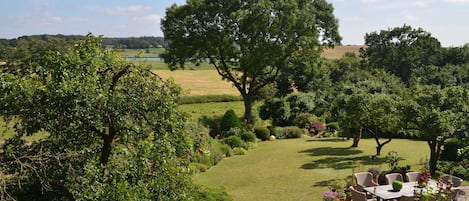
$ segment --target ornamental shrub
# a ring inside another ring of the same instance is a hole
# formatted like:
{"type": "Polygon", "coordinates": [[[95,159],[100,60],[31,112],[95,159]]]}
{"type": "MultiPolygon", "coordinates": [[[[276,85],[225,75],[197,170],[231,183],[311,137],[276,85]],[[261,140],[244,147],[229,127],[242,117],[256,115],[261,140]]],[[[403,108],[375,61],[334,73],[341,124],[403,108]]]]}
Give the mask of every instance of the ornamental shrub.
{"type": "Polygon", "coordinates": [[[233,149],[234,156],[235,155],[245,155],[247,152],[247,150],[241,147],[237,147],[233,149]]]}
{"type": "Polygon", "coordinates": [[[276,138],[277,139],[284,139],[287,137],[283,134],[285,133],[282,133],[281,128],[272,126],[268,126],[269,132],[270,130],[270,135],[274,135],[276,138]]]}
{"type": "Polygon", "coordinates": [[[257,138],[258,138],[263,141],[265,141],[269,139],[270,133],[269,129],[265,127],[259,126],[254,128],[254,132],[257,138]]]}
{"type": "Polygon", "coordinates": [[[232,148],[239,147],[247,148],[247,144],[238,136],[233,136],[235,135],[231,136],[230,136],[224,139],[223,142],[228,145],[232,148]]]}
{"type": "Polygon", "coordinates": [[[305,134],[305,130],[299,128],[295,126],[288,126],[290,127],[286,127],[282,128],[282,132],[285,137],[286,135],[286,138],[300,138],[305,134]]]}
{"type": "Polygon", "coordinates": [[[245,132],[241,134],[241,139],[246,142],[255,142],[256,140],[256,136],[253,132],[249,131],[245,132]]]}
{"type": "Polygon", "coordinates": [[[194,199],[192,200],[214,201],[222,201],[220,200],[227,201],[233,201],[233,198],[228,194],[224,188],[218,188],[202,186],[198,186],[198,187],[196,190],[195,188],[194,199]]]}
{"type": "Polygon", "coordinates": [[[233,109],[230,109],[226,111],[221,121],[220,127],[222,132],[224,132],[228,131],[232,128],[240,128],[241,126],[240,120],[233,109]]]}
{"type": "Polygon", "coordinates": [[[309,128],[311,123],[317,119],[314,115],[307,113],[299,113],[295,118],[293,122],[294,125],[300,128],[309,128]]]}

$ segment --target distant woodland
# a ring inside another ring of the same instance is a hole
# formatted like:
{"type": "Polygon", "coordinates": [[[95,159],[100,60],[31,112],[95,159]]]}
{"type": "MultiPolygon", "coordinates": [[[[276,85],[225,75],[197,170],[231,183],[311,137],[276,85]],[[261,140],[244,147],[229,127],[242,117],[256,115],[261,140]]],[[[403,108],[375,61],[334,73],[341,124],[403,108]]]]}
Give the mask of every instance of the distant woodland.
{"type": "MultiPolygon", "coordinates": [[[[111,48],[120,47],[118,48],[135,49],[142,49],[149,48],[166,47],[166,43],[163,37],[144,36],[142,37],[127,37],[113,38],[103,37],[102,44],[104,47],[111,48]]],[[[45,41],[58,40],[64,43],[69,44],[73,44],[77,41],[85,38],[85,35],[64,35],[60,34],[56,35],[51,35],[43,34],[41,35],[22,36],[14,39],[0,39],[0,48],[5,46],[14,47],[18,46],[19,41],[24,40],[30,41],[33,40],[40,40],[45,41]]]]}

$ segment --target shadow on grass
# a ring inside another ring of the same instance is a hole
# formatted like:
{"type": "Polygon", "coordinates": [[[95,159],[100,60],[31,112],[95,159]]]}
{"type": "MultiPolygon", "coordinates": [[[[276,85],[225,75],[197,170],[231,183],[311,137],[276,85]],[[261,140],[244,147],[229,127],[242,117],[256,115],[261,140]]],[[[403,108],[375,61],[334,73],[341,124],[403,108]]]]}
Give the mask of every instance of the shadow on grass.
{"type": "Polygon", "coordinates": [[[305,153],[311,156],[327,156],[324,158],[313,160],[312,162],[304,164],[300,167],[303,169],[311,169],[332,168],[337,170],[344,169],[354,168],[357,164],[364,165],[376,165],[381,164],[385,162],[385,158],[377,158],[369,156],[355,156],[363,153],[363,151],[355,148],[349,147],[319,147],[301,151],[298,153],[305,153]]]}
{"type": "MultiPolygon", "coordinates": [[[[312,187],[317,187],[332,186],[333,183],[334,185],[334,181],[335,183],[337,179],[329,179],[331,180],[327,180],[319,181],[315,183],[314,183],[312,187]]],[[[348,181],[352,182],[352,175],[350,175],[345,177],[345,181],[348,181]]]]}
{"type": "Polygon", "coordinates": [[[385,158],[377,158],[373,159],[372,157],[368,156],[360,156],[352,157],[354,156],[350,156],[348,157],[329,157],[321,159],[316,160],[309,163],[304,164],[300,167],[303,169],[313,169],[330,168],[338,170],[343,169],[348,169],[356,167],[357,164],[366,165],[377,165],[381,164],[385,162],[385,158]]]}
{"type": "Polygon", "coordinates": [[[344,138],[334,137],[326,137],[324,138],[316,138],[307,140],[307,142],[322,142],[320,141],[325,142],[339,142],[350,141],[344,138]]]}
{"type": "Polygon", "coordinates": [[[355,148],[347,147],[317,147],[319,148],[314,148],[306,150],[301,151],[298,153],[307,153],[312,156],[325,156],[329,155],[332,156],[342,156],[355,155],[364,152],[355,148]]]}

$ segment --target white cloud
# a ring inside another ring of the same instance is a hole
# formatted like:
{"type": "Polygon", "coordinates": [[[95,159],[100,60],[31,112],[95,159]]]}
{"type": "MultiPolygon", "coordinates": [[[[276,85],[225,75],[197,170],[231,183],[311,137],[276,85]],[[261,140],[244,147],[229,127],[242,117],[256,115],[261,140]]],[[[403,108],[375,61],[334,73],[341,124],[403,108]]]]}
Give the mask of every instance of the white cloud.
{"type": "Polygon", "coordinates": [[[442,1],[446,3],[457,4],[464,4],[469,3],[469,0],[444,0],[442,1]]]}
{"type": "Polygon", "coordinates": [[[132,18],[134,19],[132,20],[137,23],[144,24],[148,24],[159,25],[161,21],[162,17],[160,15],[154,14],[153,14],[145,16],[132,18]]]}
{"type": "Polygon", "coordinates": [[[152,7],[148,6],[136,5],[133,5],[125,7],[121,7],[111,8],[105,9],[105,13],[111,15],[126,15],[131,14],[148,11],[152,10],[152,7]]]}

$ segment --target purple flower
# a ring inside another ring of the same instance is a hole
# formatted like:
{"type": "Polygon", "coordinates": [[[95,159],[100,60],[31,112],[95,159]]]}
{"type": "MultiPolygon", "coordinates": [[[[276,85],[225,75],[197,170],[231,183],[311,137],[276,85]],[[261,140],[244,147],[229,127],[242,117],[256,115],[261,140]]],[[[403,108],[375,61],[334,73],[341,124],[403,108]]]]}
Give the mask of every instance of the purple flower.
{"type": "Polygon", "coordinates": [[[325,198],[337,198],[339,195],[339,193],[334,191],[326,191],[322,193],[321,196],[325,198]]]}

